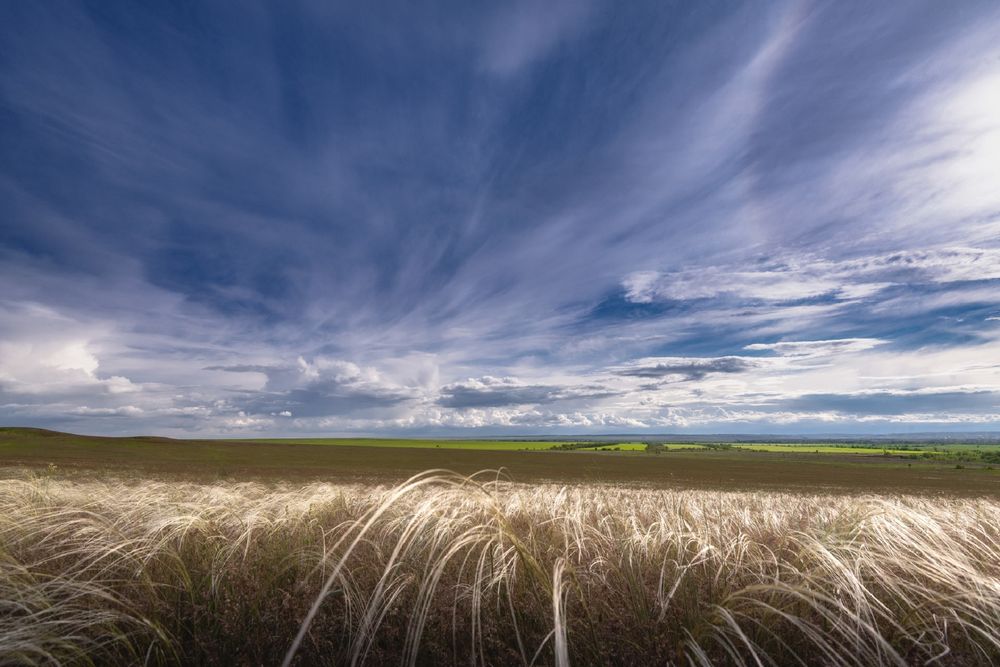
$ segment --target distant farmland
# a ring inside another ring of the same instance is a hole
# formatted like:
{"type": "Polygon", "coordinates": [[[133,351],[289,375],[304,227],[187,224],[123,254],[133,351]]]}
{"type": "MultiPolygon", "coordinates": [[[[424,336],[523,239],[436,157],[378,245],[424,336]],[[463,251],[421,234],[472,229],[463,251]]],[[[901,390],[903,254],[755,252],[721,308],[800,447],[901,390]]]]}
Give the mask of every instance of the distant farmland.
{"type": "Polygon", "coordinates": [[[826,490],[830,492],[896,492],[1000,495],[1000,466],[991,462],[998,451],[997,445],[957,446],[936,452],[933,445],[911,450],[819,444],[781,444],[669,443],[650,447],[636,443],[558,441],[333,439],[283,440],[180,440],[165,438],[110,438],[82,436],[34,429],[0,429],[0,467],[55,468],[68,472],[104,474],[109,471],[146,476],[167,476],[208,481],[217,479],[300,480],[395,483],[428,469],[444,469],[468,475],[486,469],[503,471],[503,475],[518,482],[629,484],[667,488],[774,490],[826,490]]]}
{"type": "Polygon", "coordinates": [[[559,441],[539,441],[508,439],[504,440],[485,440],[420,439],[416,438],[402,439],[356,438],[291,438],[269,439],[241,439],[236,442],[248,442],[274,444],[299,444],[341,446],[401,448],[412,449],[452,449],[498,451],[533,451],[557,449],[560,445],[571,444],[583,449],[616,449],[620,451],[645,451],[646,445],[642,443],[628,442],[624,443],[559,441]]]}

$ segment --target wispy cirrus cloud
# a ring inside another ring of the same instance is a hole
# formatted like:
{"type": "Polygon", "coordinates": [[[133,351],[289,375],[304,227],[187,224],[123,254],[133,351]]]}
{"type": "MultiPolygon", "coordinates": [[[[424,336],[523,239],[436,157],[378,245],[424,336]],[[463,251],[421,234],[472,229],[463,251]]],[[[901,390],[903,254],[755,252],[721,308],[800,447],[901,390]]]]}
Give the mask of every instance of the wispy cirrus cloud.
{"type": "Polygon", "coordinates": [[[773,343],[756,343],[745,346],[746,351],[770,351],[782,356],[803,357],[815,357],[864,351],[886,343],[886,341],[872,338],[853,338],[849,339],[815,340],[809,341],[784,341],[773,343]]]}
{"type": "Polygon", "coordinates": [[[948,285],[953,283],[1000,280],[1000,247],[963,248],[958,246],[928,249],[908,250],[869,256],[831,260],[805,255],[790,256],[786,261],[771,262],[758,267],[734,266],[726,268],[704,267],[687,271],[664,272],[642,271],[627,275],[622,284],[627,299],[638,304],[671,299],[678,301],[724,297],[777,302],[802,300],[826,296],[841,301],[876,297],[880,292],[897,285],[948,285]]]}

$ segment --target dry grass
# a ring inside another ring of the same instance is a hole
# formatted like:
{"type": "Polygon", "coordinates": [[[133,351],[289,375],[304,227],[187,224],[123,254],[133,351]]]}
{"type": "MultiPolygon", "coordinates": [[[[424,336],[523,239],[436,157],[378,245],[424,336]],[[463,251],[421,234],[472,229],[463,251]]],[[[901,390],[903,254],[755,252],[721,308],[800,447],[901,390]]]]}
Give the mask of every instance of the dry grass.
{"type": "Polygon", "coordinates": [[[0,480],[0,664],[48,663],[321,664],[731,664],[764,665],[988,664],[1000,662],[1000,503],[990,500],[646,490],[602,487],[517,486],[438,473],[420,476],[399,487],[211,485],[118,480],[90,481],[36,478],[0,480]]]}

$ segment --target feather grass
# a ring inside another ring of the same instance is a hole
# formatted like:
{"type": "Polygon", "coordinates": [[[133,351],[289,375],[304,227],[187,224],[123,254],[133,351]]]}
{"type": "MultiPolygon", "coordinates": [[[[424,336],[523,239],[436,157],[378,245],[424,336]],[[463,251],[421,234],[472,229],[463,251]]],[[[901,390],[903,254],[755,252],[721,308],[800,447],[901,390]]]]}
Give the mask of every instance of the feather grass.
{"type": "Polygon", "coordinates": [[[312,484],[305,486],[222,483],[210,485],[134,480],[5,479],[0,482],[0,664],[492,664],[883,665],[1000,663],[1000,503],[994,500],[893,496],[837,496],[512,484],[496,474],[467,477],[431,470],[396,487],[312,484]]]}

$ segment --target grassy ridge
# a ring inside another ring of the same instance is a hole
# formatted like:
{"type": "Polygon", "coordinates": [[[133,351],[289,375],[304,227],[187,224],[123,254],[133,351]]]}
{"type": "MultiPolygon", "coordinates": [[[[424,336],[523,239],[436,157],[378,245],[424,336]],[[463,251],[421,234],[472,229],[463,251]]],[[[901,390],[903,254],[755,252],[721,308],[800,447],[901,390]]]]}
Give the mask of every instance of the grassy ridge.
{"type": "Polygon", "coordinates": [[[818,665],[997,664],[1000,660],[1000,506],[997,500],[697,491],[494,484],[445,475],[418,478],[400,487],[166,483],[144,480],[75,481],[55,478],[0,479],[0,664],[70,662],[87,664],[461,664],[655,664],[818,665]]]}

